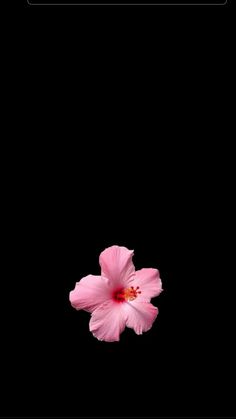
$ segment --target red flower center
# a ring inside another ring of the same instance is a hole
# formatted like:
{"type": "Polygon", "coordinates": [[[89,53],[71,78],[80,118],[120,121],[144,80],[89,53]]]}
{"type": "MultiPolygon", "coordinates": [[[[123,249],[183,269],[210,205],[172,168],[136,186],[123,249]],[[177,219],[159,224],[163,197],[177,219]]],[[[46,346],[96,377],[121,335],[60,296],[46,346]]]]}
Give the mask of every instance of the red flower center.
{"type": "Polygon", "coordinates": [[[133,300],[137,298],[138,294],[141,294],[141,291],[139,291],[139,287],[138,285],[135,289],[132,285],[130,288],[120,289],[115,291],[113,295],[113,299],[118,302],[132,301],[133,300]]]}

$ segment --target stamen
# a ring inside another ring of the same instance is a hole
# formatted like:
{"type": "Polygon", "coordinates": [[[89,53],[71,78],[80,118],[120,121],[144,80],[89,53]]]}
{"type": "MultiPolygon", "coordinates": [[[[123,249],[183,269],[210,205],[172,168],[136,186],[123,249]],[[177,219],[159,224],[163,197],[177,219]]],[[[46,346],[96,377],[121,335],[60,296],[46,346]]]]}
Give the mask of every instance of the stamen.
{"type": "Polygon", "coordinates": [[[138,294],[142,294],[140,293],[142,292],[137,290],[141,287],[137,286],[135,289],[132,285],[130,288],[121,289],[115,292],[113,296],[114,299],[118,302],[132,301],[138,297],[138,294]]]}

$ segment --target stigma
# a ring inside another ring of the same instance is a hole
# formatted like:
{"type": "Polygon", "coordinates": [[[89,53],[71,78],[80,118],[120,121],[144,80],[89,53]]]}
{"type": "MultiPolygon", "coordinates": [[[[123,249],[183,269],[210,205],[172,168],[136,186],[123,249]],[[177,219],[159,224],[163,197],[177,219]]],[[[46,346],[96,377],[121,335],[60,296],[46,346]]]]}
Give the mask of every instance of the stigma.
{"type": "Polygon", "coordinates": [[[136,299],[139,296],[137,295],[142,293],[141,292],[139,289],[139,286],[135,287],[135,289],[132,285],[130,288],[120,289],[114,293],[113,298],[118,302],[132,301],[136,299]]]}

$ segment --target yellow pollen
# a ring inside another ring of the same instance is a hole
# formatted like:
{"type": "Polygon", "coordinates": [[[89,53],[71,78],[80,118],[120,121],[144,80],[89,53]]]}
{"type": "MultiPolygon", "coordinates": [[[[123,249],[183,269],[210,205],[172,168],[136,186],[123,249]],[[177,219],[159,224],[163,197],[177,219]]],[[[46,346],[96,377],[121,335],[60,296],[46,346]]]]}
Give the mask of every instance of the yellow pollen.
{"type": "Polygon", "coordinates": [[[132,301],[137,298],[138,294],[141,294],[141,291],[139,291],[139,287],[138,285],[135,289],[132,285],[132,287],[124,289],[124,290],[118,293],[117,297],[121,300],[132,301]]]}

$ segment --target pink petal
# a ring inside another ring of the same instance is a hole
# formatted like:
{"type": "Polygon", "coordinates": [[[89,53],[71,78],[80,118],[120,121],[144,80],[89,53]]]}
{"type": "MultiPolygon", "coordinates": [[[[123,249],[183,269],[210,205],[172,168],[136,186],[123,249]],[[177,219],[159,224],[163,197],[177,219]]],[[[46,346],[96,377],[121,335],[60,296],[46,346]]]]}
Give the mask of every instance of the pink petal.
{"type": "Polygon", "coordinates": [[[126,327],[133,328],[137,335],[147,331],[151,328],[153,323],[156,318],[158,313],[158,309],[148,302],[141,302],[136,300],[122,304],[124,313],[126,317],[126,327]]]}
{"type": "Polygon", "coordinates": [[[143,300],[150,301],[150,299],[160,294],[162,290],[162,283],[160,278],[159,271],[156,269],[148,268],[144,268],[135,272],[135,276],[132,282],[133,287],[134,286],[139,286],[141,291],[140,298],[143,300]]]}
{"type": "Polygon", "coordinates": [[[123,304],[116,303],[112,301],[108,301],[110,302],[105,303],[97,308],[92,314],[89,325],[90,330],[97,339],[102,340],[109,342],[115,341],[119,341],[120,335],[123,331],[125,327],[125,318],[123,314],[122,308],[123,304]]]}
{"type": "Polygon", "coordinates": [[[113,286],[118,286],[116,285],[124,286],[134,274],[135,270],[132,260],[132,257],[134,252],[124,247],[116,246],[116,245],[110,247],[106,249],[100,254],[99,261],[101,268],[102,272],[102,276],[104,276],[108,279],[109,283],[113,286]]]}
{"type": "Polygon", "coordinates": [[[70,292],[69,298],[72,306],[78,310],[83,309],[91,312],[96,309],[98,305],[102,304],[110,298],[111,298],[111,291],[108,285],[106,280],[99,276],[89,275],[79,280],[81,281],[76,283],[75,289],[70,292]]]}

